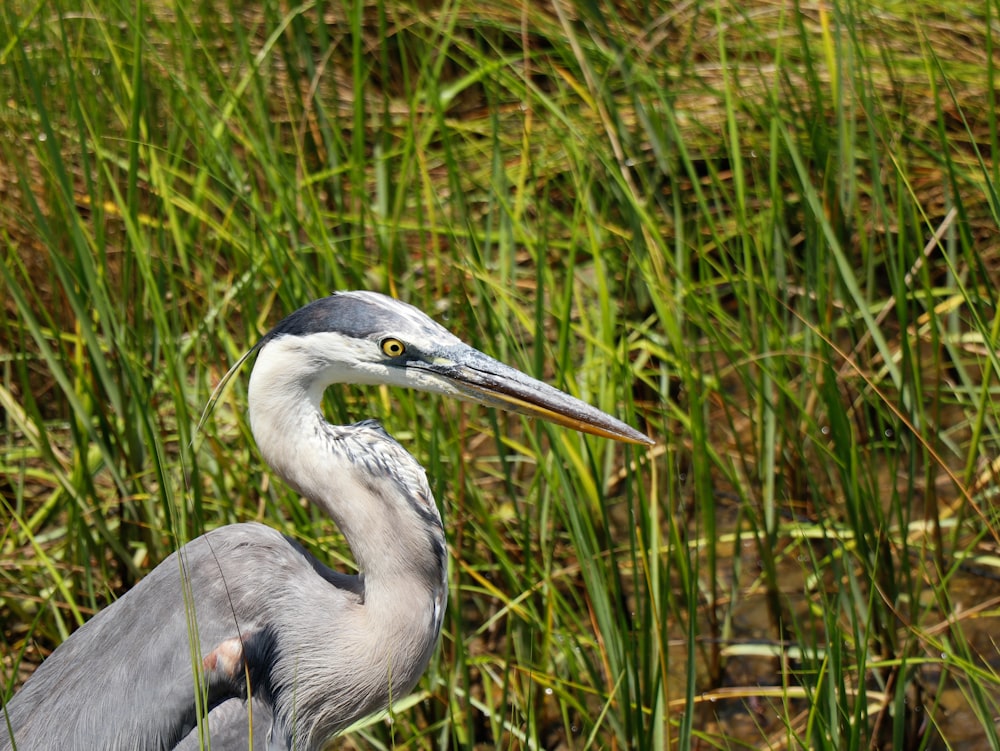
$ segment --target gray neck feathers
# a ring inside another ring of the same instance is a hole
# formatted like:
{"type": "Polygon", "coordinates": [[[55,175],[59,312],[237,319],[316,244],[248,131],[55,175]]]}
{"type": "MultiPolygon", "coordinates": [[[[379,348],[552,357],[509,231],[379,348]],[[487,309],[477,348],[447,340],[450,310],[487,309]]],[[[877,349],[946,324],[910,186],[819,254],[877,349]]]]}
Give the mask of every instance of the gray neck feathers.
{"type": "MultiPolygon", "coordinates": [[[[341,636],[350,635],[351,649],[367,655],[385,655],[385,679],[359,693],[366,697],[357,708],[361,716],[409,692],[428,662],[438,639],[447,597],[446,545],[441,518],[420,464],[373,420],[346,426],[331,425],[323,416],[319,404],[323,388],[301,374],[297,376],[279,356],[269,357],[267,347],[263,348],[250,380],[250,423],[263,458],[283,480],[331,517],[346,539],[358,565],[362,603],[351,611],[321,614],[341,636]]],[[[323,696],[329,702],[329,685],[315,695],[317,728],[304,729],[308,737],[335,729],[323,726],[323,696]]],[[[311,704],[309,687],[300,684],[295,692],[301,718],[310,716],[304,705],[311,704]]],[[[294,716],[294,708],[279,707],[279,715],[294,716]]],[[[343,650],[348,646],[339,640],[328,649],[343,650]]]]}

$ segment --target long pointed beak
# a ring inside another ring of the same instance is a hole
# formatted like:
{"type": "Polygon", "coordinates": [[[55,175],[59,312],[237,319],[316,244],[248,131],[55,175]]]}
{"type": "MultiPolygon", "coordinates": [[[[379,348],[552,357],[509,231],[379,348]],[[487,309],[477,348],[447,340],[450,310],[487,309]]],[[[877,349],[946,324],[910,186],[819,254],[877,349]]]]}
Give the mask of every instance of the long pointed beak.
{"type": "Polygon", "coordinates": [[[633,444],[654,445],[654,441],[644,434],[600,410],[584,402],[496,360],[471,347],[463,348],[460,353],[452,358],[440,358],[430,365],[423,362],[422,366],[448,382],[466,400],[539,418],[586,433],[633,444]]]}

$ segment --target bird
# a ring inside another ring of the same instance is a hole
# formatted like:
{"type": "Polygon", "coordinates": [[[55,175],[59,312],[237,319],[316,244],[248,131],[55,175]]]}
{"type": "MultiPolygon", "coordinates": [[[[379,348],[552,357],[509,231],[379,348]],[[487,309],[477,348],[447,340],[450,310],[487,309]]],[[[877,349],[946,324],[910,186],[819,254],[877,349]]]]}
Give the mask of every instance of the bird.
{"type": "Polygon", "coordinates": [[[652,445],[650,437],[600,410],[496,360],[466,344],[419,309],[397,299],[371,291],[343,291],[314,301],[290,314],[260,339],[232,369],[256,354],[247,395],[250,427],[262,458],[286,484],[329,516],[348,542],[358,573],[334,571],[293,539],[259,522],[229,524],[210,531],[176,550],[119,599],[80,627],[39,666],[0,714],[0,748],[33,751],[39,749],[144,749],[249,748],[285,749],[318,750],[342,730],[412,692],[438,642],[448,595],[447,551],[444,525],[422,466],[374,419],[341,426],[327,421],[320,402],[333,383],[384,384],[431,392],[541,418],[575,430],[633,444],[652,445]]]}

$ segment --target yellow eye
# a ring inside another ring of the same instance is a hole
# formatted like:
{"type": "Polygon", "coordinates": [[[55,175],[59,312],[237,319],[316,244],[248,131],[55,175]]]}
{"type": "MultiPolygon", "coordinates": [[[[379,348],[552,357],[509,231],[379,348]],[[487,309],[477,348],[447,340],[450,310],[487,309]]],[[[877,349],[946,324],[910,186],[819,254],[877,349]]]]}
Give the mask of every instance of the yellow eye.
{"type": "Polygon", "coordinates": [[[406,348],[403,342],[394,338],[387,338],[382,340],[380,344],[382,351],[386,356],[395,358],[401,356],[405,353],[406,348]]]}

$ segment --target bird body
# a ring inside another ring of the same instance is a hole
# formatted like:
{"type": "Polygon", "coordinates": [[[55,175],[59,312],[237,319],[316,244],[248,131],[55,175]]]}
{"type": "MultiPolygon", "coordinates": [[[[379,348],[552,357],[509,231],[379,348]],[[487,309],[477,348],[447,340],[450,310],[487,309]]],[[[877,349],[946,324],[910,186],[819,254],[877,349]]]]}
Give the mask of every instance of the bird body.
{"type": "MultiPolygon", "coordinates": [[[[464,344],[415,308],[375,293],[339,293],[294,312],[260,341],[248,395],[251,427],[263,457],[278,475],[331,518],[350,545],[359,573],[353,576],[330,569],[290,538],[257,523],[232,524],[206,533],[171,555],[125,595],[81,627],[45,661],[5,708],[19,751],[39,749],[198,749],[198,715],[206,713],[212,748],[247,748],[253,708],[254,748],[320,750],[334,734],[410,692],[428,664],[439,636],[447,599],[447,556],[441,517],[420,464],[374,420],[335,426],[324,418],[320,401],[328,384],[344,382],[403,385],[535,414],[579,429],[637,443],[648,439],[603,413],[494,360],[464,344]]],[[[11,748],[10,738],[0,731],[0,750],[11,748]]]]}
{"type": "MultiPolygon", "coordinates": [[[[350,429],[326,424],[310,435],[328,444],[330,461],[310,468],[315,478],[299,492],[313,492],[320,487],[356,500],[357,518],[343,519],[342,531],[366,523],[383,550],[362,545],[355,555],[377,558],[379,565],[364,570],[364,579],[329,569],[292,540],[266,525],[247,523],[224,526],[192,541],[168,558],[111,607],[97,614],[41,665],[9,708],[20,749],[78,748],[85,737],[88,747],[106,749],[172,749],[196,728],[195,665],[203,667],[209,709],[230,698],[247,698],[247,664],[252,691],[270,706],[276,724],[269,731],[282,748],[318,749],[329,736],[409,693],[427,665],[438,637],[447,594],[444,537],[437,511],[419,465],[372,420],[350,429]],[[390,464],[407,467],[422,504],[419,513],[437,518],[436,533],[406,536],[406,515],[418,512],[400,507],[387,516],[364,510],[382,506],[379,498],[398,497],[398,476],[383,471],[390,464]],[[359,483],[355,463],[339,463],[334,458],[354,452],[382,470],[359,483]],[[88,707],[87,712],[65,715],[56,723],[36,708],[40,705],[88,707]],[[203,665],[234,640],[242,645],[242,657],[203,665]],[[194,627],[198,634],[195,658],[188,638],[163,640],[162,635],[187,635],[194,627]],[[111,669],[95,673],[87,656],[101,654],[111,669]],[[185,592],[199,595],[185,601],[185,592]]],[[[234,721],[246,725],[246,711],[234,721]]]]}

